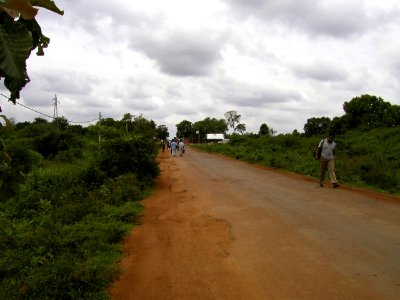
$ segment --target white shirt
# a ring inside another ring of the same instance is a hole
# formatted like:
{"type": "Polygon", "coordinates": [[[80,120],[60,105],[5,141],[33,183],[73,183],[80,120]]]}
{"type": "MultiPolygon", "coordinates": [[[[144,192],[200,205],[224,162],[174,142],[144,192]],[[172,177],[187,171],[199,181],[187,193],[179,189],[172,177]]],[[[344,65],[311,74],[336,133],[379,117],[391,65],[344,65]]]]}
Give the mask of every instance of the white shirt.
{"type": "Polygon", "coordinates": [[[330,144],[327,140],[328,139],[325,139],[320,142],[323,143],[321,155],[324,158],[330,160],[334,159],[333,151],[336,145],[336,144],[333,140],[330,144]]]}

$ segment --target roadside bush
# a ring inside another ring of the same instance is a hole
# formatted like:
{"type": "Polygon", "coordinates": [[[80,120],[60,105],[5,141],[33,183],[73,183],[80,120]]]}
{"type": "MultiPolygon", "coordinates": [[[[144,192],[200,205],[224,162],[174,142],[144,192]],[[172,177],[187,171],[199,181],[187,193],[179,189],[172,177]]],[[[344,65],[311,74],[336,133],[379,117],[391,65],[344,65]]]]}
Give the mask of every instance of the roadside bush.
{"type": "Polygon", "coordinates": [[[69,149],[60,151],[55,155],[54,159],[57,161],[70,163],[78,159],[82,158],[82,153],[80,149],[78,148],[71,148],[69,149]]]}
{"type": "MultiPolygon", "coordinates": [[[[117,263],[121,256],[120,242],[122,238],[138,220],[142,207],[139,201],[148,193],[158,172],[158,166],[155,159],[157,149],[153,140],[144,138],[139,135],[126,139],[106,140],[100,145],[96,139],[90,139],[90,135],[81,135],[90,132],[79,127],[64,126],[62,131],[53,124],[38,118],[33,124],[23,124],[10,131],[1,130],[2,137],[7,143],[7,152],[3,151],[4,143],[0,143],[0,150],[3,160],[0,165],[0,248],[2,252],[0,256],[0,299],[107,299],[106,289],[115,278],[119,271],[117,263]],[[5,186],[9,193],[4,198],[2,193],[5,186]],[[5,152],[12,157],[11,163],[5,152]]],[[[115,138],[115,127],[108,130],[110,137],[115,138]]]]}
{"type": "Polygon", "coordinates": [[[113,205],[119,206],[128,201],[138,200],[143,197],[147,184],[138,180],[136,174],[129,173],[117,177],[114,179],[109,179],[105,186],[107,187],[108,194],[107,196],[106,203],[113,205]]]}
{"type": "MultiPolygon", "coordinates": [[[[15,141],[8,141],[8,144],[5,150],[8,156],[6,160],[0,167],[0,201],[19,194],[20,188],[20,184],[24,182],[26,174],[31,170],[33,162],[33,156],[31,151],[29,151],[24,143],[17,140],[15,141]]],[[[0,151],[2,151],[2,145],[4,144],[0,144],[0,151]]],[[[0,156],[0,162],[4,159],[0,156]]]]}
{"type": "Polygon", "coordinates": [[[46,158],[54,158],[60,151],[64,151],[73,148],[81,148],[83,144],[81,140],[79,139],[69,131],[61,131],[55,128],[48,131],[41,135],[34,138],[33,143],[33,147],[46,158]]]}
{"type": "Polygon", "coordinates": [[[0,257],[0,299],[106,299],[105,289],[119,272],[116,264],[120,257],[120,241],[136,221],[142,210],[141,204],[137,201],[143,197],[145,190],[149,188],[145,181],[139,181],[135,174],[128,173],[113,179],[106,179],[102,171],[90,164],[68,164],[52,163],[45,168],[37,169],[30,173],[22,190],[21,197],[17,202],[14,198],[0,204],[0,224],[5,230],[0,231],[0,246],[4,254],[0,257]],[[101,185],[94,183],[98,179],[105,182],[101,185]],[[106,188],[110,193],[103,193],[106,188]]]}
{"type": "Polygon", "coordinates": [[[281,149],[292,150],[298,148],[301,143],[301,141],[298,137],[291,135],[287,134],[285,135],[281,135],[277,136],[270,140],[272,143],[272,141],[280,146],[281,149]]]}
{"type": "Polygon", "coordinates": [[[87,167],[83,169],[83,171],[81,175],[82,179],[85,184],[86,187],[90,190],[97,188],[102,185],[107,178],[105,172],[101,171],[97,164],[93,163],[90,163],[87,167]]]}
{"type": "Polygon", "coordinates": [[[158,175],[159,169],[155,159],[157,152],[157,148],[153,140],[146,139],[139,136],[137,136],[127,139],[115,139],[104,142],[100,153],[99,162],[100,170],[101,170],[111,177],[116,177],[123,174],[131,172],[137,174],[138,177],[148,182],[158,175]]]}

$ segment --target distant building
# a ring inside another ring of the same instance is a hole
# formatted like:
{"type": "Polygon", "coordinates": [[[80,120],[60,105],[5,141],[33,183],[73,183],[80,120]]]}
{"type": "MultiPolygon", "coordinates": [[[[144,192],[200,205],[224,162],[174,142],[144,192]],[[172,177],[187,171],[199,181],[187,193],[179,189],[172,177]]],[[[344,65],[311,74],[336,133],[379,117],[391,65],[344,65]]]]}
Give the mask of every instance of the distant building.
{"type": "Polygon", "coordinates": [[[215,133],[213,134],[207,134],[206,137],[207,142],[219,142],[225,140],[224,134],[215,133]]]}

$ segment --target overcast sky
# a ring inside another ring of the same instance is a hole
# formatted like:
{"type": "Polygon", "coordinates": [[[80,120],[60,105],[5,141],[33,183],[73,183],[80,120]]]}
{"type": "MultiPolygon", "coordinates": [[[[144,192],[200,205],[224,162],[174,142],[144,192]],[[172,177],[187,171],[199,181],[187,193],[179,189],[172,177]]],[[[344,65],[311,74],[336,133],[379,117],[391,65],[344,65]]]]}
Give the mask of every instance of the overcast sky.
{"type": "MultiPolygon", "coordinates": [[[[223,119],[226,111],[235,110],[242,116],[241,120],[247,127],[247,132],[258,132],[261,124],[265,123],[280,133],[289,133],[296,129],[301,132],[308,118],[326,116],[331,118],[344,115],[343,103],[363,94],[379,96],[393,104],[399,104],[400,66],[400,2],[396,0],[324,0],[318,1],[300,0],[123,0],[57,0],[56,5],[65,11],[64,17],[40,8],[37,18],[43,32],[51,41],[42,58],[33,53],[26,64],[31,81],[22,91],[19,102],[45,114],[53,115],[52,99],[57,95],[59,115],[73,122],[82,122],[96,119],[101,111],[102,116],[120,120],[125,113],[143,116],[169,128],[170,138],[176,134],[176,124],[184,120],[195,122],[207,117],[223,119]]],[[[5,115],[15,118],[17,122],[30,121],[41,116],[21,106],[8,103],[3,99],[0,103],[5,115]]],[[[0,92],[9,95],[1,82],[0,92]]]]}

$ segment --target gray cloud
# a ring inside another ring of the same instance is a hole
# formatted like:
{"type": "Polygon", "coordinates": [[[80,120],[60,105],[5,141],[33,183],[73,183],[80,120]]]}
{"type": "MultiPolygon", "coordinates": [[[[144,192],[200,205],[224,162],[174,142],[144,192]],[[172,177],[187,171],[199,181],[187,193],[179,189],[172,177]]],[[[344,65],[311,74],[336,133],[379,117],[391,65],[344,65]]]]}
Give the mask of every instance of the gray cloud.
{"type": "Polygon", "coordinates": [[[342,81],[347,80],[348,76],[346,68],[339,63],[326,61],[314,61],[308,64],[302,63],[293,65],[292,69],[295,75],[299,77],[299,79],[304,79],[308,78],[320,81],[342,81]]]}
{"type": "Polygon", "coordinates": [[[61,25],[66,25],[67,22],[69,27],[79,28],[95,34],[104,32],[104,29],[100,25],[102,21],[106,21],[110,22],[109,30],[115,32],[121,27],[132,26],[132,28],[149,27],[149,24],[156,22],[160,22],[160,15],[156,14],[148,14],[135,10],[135,8],[128,3],[121,1],[117,3],[110,1],[71,0],[57,3],[60,8],[64,10],[64,16],[60,16],[45,9],[40,9],[38,16],[39,20],[42,19],[44,23],[52,23],[55,21],[59,21],[61,25]]]}
{"type": "Polygon", "coordinates": [[[194,32],[181,30],[173,30],[161,36],[154,36],[144,35],[132,37],[131,46],[134,50],[141,51],[149,57],[157,62],[161,72],[175,76],[204,76],[210,74],[213,67],[221,57],[220,50],[223,44],[222,38],[206,31],[198,31],[194,32]]]}
{"type": "Polygon", "coordinates": [[[60,70],[46,70],[46,72],[33,74],[34,80],[31,81],[32,85],[32,88],[53,93],[56,91],[60,93],[71,94],[84,95],[89,95],[92,91],[92,86],[97,84],[100,82],[91,75],[86,74],[82,73],[77,73],[72,71],[60,70]]]}
{"type": "Polygon", "coordinates": [[[55,98],[55,92],[51,93],[35,89],[33,89],[29,86],[26,86],[26,88],[22,90],[20,100],[17,101],[19,102],[23,102],[25,105],[30,106],[34,106],[42,108],[46,110],[42,113],[48,113],[52,112],[52,108],[53,100],[51,99],[55,98]]]}
{"type": "Polygon", "coordinates": [[[273,21],[288,25],[294,29],[300,30],[312,35],[324,35],[339,38],[347,38],[351,36],[363,34],[372,28],[378,27],[395,20],[399,15],[399,11],[394,11],[376,10],[373,14],[364,6],[364,1],[358,0],[350,2],[348,1],[320,1],[314,2],[306,0],[290,0],[286,1],[276,0],[251,0],[247,1],[237,0],[225,0],[237,14],[248,16],[254,16],[266,22],[273,21]]]}
{"type": "Polygon", "coordinates": [[[265,87],[256,86],[239,82],[235,82],[230,80],[224,80],[218,83],[220,84],[214,86],[215,92],[214,91],[216,97],[228,103],[243,107],[262,107],[276,103],[283,103],[293,101],[298,101],[302,99],[301,94],[289,88],[285,87],[284,88],[271,86],[265,87]]]}
{"type": "Polygon", "coordinates": [[[126,106],[130,109],[132,109],[135,111],[146,112],[160,109],[160,106],[154,98],[142,98],[140,99],[132,99],[125,102],[126,106]]]}

